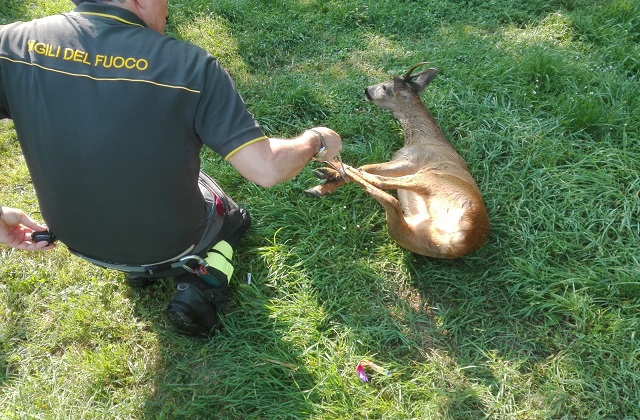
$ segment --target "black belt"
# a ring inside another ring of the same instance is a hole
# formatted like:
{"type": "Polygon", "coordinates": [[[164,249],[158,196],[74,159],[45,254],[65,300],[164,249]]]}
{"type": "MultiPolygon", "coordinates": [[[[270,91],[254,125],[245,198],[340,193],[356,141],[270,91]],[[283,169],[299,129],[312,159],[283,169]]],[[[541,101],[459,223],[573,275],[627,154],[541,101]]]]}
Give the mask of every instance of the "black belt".
{"type": "Polygon", "coordinates": [[[142,265],[137,265],[125,264],[102,260],[90,257],[86,255],[71,249],[68,250],[74,254],[85,260],[101,267],[125,272],[129,272],[139,274],[153,275],[176,268],[184,267],[192,258],[184,262],[182,258],[193,257],[192,255],[187,254],[187,256],[181,255],[178,259],[156,264],[142,265]]]}
{"type": "Polygon", "coordinates": [[[205,259],[197,255],[189,254],[180,257],[174,261],[168,261],[163,263],[148,265],[133,265],[116,263],[92,258],[70,249],[71,252],[87,261],[104,268],[142,275],[153,276],[179,268],[196,275],[200,277],[211,286],[218,287],[222,285],[221,281],[206,269],[210,268],[205,259]]]}

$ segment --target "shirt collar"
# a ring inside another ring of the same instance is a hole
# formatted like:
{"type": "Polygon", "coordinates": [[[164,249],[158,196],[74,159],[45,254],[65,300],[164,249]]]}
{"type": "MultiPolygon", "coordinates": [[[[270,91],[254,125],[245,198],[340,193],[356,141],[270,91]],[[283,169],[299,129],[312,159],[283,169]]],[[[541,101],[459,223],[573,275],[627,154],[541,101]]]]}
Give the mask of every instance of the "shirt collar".
{"type": "Polygon", "coordinates": [[[126,9],[116,6],[104,4],[89,3],[85,2],[77,6],[74,10],[74,12],[82,14],[84,16],[93,16],[105,19],[110,19],[125,24],[137,26],[147,27],[143,20],[134,13],[126,9]]]}

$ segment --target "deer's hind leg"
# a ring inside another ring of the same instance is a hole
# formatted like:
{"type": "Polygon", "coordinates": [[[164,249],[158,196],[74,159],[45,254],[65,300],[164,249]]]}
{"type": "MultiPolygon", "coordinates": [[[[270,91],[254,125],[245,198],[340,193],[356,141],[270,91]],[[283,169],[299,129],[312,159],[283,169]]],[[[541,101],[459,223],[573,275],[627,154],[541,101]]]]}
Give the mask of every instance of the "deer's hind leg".
{"type": "Polygon", "coordinates": [[[365,191],[383,207],[385,211],[388,230],[390,237],[397,242],[403,241],[412,236],[411,229],[407,222],[400,203],[398,199],[368,182],[358,171],[348,167],[346,171],[352,181],[363,187],[365,191]]]}
{"type": "Polygon", "coordinates": [[[404,223],[404,215],[403,215],[400,203],[397,198],[378,188],[370,183],[362,177],[357,174],[354,174],[347,170],[352,181],[362,186],[366,192],[380,204],[384,207],[388,214],[392,213],[394,217],[401,219],[404,223]]]}
{"type": "Polygon", "coordinates": [[[384,190],[411,189],[419,186],[420,189],[424,189],[424,183],[420,181],[420,176],[412,172],[412,173],[399,176],[389,176],[381,175],[361,170],[361,168],[356,169],[350,168],[347,173],[351,178],[355,178],[357,176],[369,184],[379,189],[384,190]]]}

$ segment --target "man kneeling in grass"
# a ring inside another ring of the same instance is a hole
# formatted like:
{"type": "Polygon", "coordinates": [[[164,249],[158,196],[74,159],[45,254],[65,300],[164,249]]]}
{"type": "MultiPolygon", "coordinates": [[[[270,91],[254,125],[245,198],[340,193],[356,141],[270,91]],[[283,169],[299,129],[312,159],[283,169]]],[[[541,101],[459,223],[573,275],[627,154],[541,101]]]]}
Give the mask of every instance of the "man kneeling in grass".
{"type": "MultiPolygon", "coordinates": [[[[250,224],[249,213],[229,198],[213,179],[200,171],[199,153],[204,144],[225,158],[244,178],[266,188],[295,177],[314,156],[335,157],[342,147],[341,137],[331,129],[319,126],[291,139],[268,138],[247,109],[228,74],[210,54],[196,46],[162,35],[168,14],[167,0],[73,0],[77,6],[72,12],[27,22],[0,26],[0,118],[12,118],[32,178],[43,219],[50,232],[77,255],[97,265],[125,272],[129,284],[141,288],[159,278],[173,277],[177,288],[166,310],[170,320],[181,333],[208,336],[218,324],[217,310],[226,300],[226,287],[233,269],[230,260],[237,243],[250,224]]],[[[46,228],[16,209],[1,208],[0,243],[20,249],[45,250],[53,248],[53,238],[38,243],[30,234],[46,228]]]]}

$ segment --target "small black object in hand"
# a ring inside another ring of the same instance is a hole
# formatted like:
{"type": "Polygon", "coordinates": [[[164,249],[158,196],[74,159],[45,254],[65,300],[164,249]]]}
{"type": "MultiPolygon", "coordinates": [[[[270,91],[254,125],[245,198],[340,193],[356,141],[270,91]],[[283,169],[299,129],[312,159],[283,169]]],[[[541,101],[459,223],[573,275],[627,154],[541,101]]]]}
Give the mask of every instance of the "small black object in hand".
{"type": "Polygon", "coordinates": [[[51,244],[57,240],[57,239],[50,231],[46,230],[47,231],[35,231],[31,234],[31,238],[33,242],[38,242],[45,241],[49,243],[47,244],[51,244]]]}

